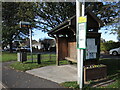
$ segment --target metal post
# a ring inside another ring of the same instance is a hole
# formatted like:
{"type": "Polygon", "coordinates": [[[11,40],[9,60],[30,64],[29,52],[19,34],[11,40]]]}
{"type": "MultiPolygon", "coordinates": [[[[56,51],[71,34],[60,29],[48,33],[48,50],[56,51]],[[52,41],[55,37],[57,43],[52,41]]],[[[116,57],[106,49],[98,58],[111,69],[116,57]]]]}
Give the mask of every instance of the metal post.
{"type": "Polygon", "coordinates": [[[38,64],[41,64],[41,54],[38,54],[37,59],[38,60],[38,64]]]}
{"type": "MultiPolygon", "coordinates": [[[[77,74],[78,76],[77,83],[80,84],[80,51],[81,50],[77,49],[77,74]]],[[[77,21],[76,25],[76,29],[78,29],[78,18],[80,15],[80,4],[78,0],[76,0],[76,21],[77,21]]]]}
{"type": "MultiPolygon", "coordinates": [[[[84,53],[84,49],[77,49],[77,69],[78,73],[77,71],[78,77],[78,83],[80,88],[84,87],[83,86],[83,80],[84,82],[83,77],[83,67],[84,53]]],[[[82,3],[82,12],[80,7],[81,5],[81,3],[77,0],[76,1],[76,19],[77,21],[76,25],[76,29],[78,29],[78,17],[82,16],[80,15],[84,16],[84,3],[82,3]],[[82,14],[81,15],[81,13],[82,13],[82,14]]]]}
{"type": "Polygon", "coordinates": [[[29,29],[30,37],[30,49],[32,62],[33,62],[33,58],[32,51],[32,29],[29,29]]]}

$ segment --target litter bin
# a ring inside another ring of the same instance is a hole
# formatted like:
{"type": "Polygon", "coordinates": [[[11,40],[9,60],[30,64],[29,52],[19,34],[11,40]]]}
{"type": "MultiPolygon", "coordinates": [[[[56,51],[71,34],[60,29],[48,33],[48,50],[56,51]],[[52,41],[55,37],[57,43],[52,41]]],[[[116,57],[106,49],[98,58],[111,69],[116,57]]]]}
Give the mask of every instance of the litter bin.
{"type": "Polygon", "coordinates": [[[25,50],[19,50],[17,54],[18,61],[20,62],[27,61],[27,52],[26,54],[25,50]]]}

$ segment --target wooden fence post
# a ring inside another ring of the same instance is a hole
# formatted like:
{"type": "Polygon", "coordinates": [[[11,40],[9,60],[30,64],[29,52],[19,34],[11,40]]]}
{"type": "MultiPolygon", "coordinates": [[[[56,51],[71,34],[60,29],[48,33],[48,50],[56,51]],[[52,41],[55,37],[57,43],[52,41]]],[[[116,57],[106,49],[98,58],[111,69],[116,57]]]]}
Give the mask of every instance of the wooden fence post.
{"type": "Polygon", "coordinates": [[[38,54],[37,57],[38,64],[41,64],[41,54],[38,54]]]}

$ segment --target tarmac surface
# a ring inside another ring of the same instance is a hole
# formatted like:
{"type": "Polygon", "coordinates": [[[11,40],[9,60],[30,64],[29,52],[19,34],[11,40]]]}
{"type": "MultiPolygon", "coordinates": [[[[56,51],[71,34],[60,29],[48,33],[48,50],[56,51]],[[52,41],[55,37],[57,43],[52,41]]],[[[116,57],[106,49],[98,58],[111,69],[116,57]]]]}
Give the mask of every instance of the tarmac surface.
{"type": "Polygon", "coordinates": [[[48,80],[50,80],[57,83],[61,83],[71,81],[77,81],[77,67],[72,65],[63,65],[59,66],[53,65],[55,66],[48,66],[39,68],[26,71],[27,73],[40,77],[44,78],[48,80]]]}
{"type": "MultiPolygon", "coordinates": [[[[6,62],[1,65],[3,65],[2,70],[2,83],[8,87],[6,88],[53,88],[58,90],[60,90],[56,88],[63,88],[63,87],[56,83],[49,80],[43,79],[44,78],[34,76],[25,72],[17,71],[8,67],[12,62],[6,62]]],[[[65,90],[67,89],[68,90],[67,87],[65,90]]]]}

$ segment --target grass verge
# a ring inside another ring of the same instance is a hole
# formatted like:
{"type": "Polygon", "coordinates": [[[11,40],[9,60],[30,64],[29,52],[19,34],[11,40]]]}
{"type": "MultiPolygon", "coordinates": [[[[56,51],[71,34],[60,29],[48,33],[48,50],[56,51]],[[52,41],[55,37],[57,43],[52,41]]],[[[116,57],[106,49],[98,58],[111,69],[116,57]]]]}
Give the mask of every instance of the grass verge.
{"type": "Polygon", "coordinates": [[[0,59],[1,61],[0,62],[4,62],[13,61],[17,61],[17,53],[12,53],[6,52],[2,52],[2,59],[0,59]]]}
{"type": "MultiPolygon", "coordinates": [[[[13,52],[15,53],[6,52],[2,52],[2,59],[0,59],[0,62],[6,62],[13,61],[17,61],[17,53],[13,52]]],[[[27,60],[32,58],[31,57],[31,56],[28,52],[27,56],[27,60]]],[[[33,58],[37,58],[37,55],[33,54],[33,58]]]]}
{"type": "MultiPolygon", "coordinates": [[[[104,86],[98,87],[96,88],[101,88],[99,89],[104,88],[120,88],[120,74],[119,76],[120,70],[120,66],[119,68],[120,64],[120,60],[118,59],[100,59],[99,63],[100,62],[102,64],[107,65],[107,78],[114,80],[116,81],[112,83],[107,85],[108,86],[104,86]]],[[[61,85],[68,88],[72,88],[76,90],[77,89],[79,89],[79,87],[77,83],[78,82],[64,82],[66,83],[61,83],[61,85]]],[[[94,89],[96,89],[91,86],[97,83],[93,81],[92,80],[89,84],[85,85],[84,84],[84,89],[91,89],[89,88],[94,89]]]]}
{"type": "MultiPolygon", "coordinates": [[[[53,55],[51,55],[51,59],[49,58],[49,54],[45,54],[40,57],[42,57],[41,60],[41,64],[39,64],[38,65],[37,60],[33,60],[33,64],[31,60],[26,61],[22,63],[23,62],[15,62],[10,65],[11,68],[22,71],[25,71],[37,68],[46,66],[51,65],[55,65],[56,63],[56,59],[55,61],[56,57],[53,53],[53,55]]],[[[68,64],[66,60],[62,60],[64,61],[60,61],[60,63],[61,65],[68,64]]]]}
{"type": "Polygon", "coordinates": [[[73,82],[66,82],[59,84],[65,87],[75,89],[75,90],[79,89],[79,86],[76,81],[71,81],[73,82]]]}

